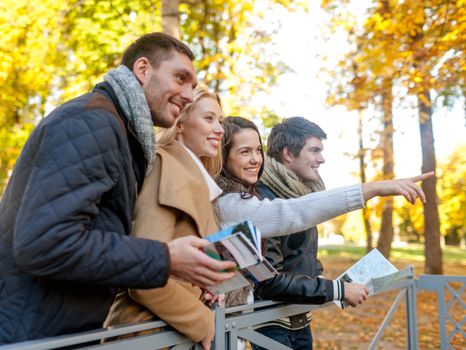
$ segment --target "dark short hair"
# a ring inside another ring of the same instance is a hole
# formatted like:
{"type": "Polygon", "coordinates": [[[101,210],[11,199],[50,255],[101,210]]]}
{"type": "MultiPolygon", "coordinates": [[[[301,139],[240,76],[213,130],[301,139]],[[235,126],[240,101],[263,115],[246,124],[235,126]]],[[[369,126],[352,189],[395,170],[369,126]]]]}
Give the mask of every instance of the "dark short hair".
{"type": "Polygon", "coordinates": [[[259,170],[258,179],[261,177],[264,165],[264,157],[262,141],[258,127],[251,121],[245,118],[238,116],[229,116],[224,119],[224,134],[222,142],[222,155],[223,165],[221,175],[240,184],[248,191],[240,195],[244,198],[248,198],[256,194],[255,184],[251,185],[234,176],[230,171],[228,167],[228,157],[232,148],[234,135],[244,129],[252,129],[256,131],[260,142],[263,161],[259,170]]]}
{"type": "Polygon", "coordinates": [[[285,147],[295,156],[297,157],[306,143],[307,139],[310,137],[316,137],[322,140],[326,139],[327,137],[326,133],[316,124],[302,117],[291,117],[275,125],[272,129],[267,141],[267,152],[268,156],[273,158],[278,161],[282,162],[283,151],[285,147]]]}
{"type": "Polygon", "coordinates": [[[146,57],[153,67],[157,68],[162,62],[172,57],[174,52],[178,52],[187,55],[193,62],[194,58],[194,54],[188,46],[170,35],[158,32],[154,32],[143,35],[130,45],[124,52],[121,60],[121,64],[127,66],[131,71],[133,68],[134,62],[141,57],[146,57]]]}

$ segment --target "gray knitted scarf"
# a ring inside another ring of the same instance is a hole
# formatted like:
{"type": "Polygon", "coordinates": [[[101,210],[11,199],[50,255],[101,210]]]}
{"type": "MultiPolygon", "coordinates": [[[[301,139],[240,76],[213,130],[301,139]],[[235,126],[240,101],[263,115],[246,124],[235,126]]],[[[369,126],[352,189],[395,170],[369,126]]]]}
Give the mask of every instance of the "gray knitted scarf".
{"type": "Polygon", "coordinates": [[[297,198],[312,192],[316,192],[325,190],[325,185],[319,174],[319,180],[315,181],[308,181],[304,182],[291,170],[287,169],[284,165],[273,158],[269,157],[266,157],[264,165],[264,170],[260,182],[267,186],[281,198],[297,198]]]}
{"type": "Polygon", "coordinates": [[[147,174],[150,171],[155,160],[156,152],[156,141],[154,128],[148,104],[143,90],[139,82],[131,71],[125,65],[120,65],[115,69],[111,69],[108,73],[104,75],[104,81],[110,84],[116,95],[125,116],[131,124],[135,131],[137,138],[143,149],[145,158],[147,162],[147,174]]]}

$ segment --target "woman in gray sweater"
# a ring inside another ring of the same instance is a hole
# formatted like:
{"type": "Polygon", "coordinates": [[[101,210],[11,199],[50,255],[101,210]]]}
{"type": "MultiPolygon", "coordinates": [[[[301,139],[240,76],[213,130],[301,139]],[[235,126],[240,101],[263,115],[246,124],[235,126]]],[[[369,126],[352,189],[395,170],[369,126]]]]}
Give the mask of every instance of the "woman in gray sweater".
{"type": "Polygon", "coordinates": [[[225,133],[222,142],[222,154],[223,166],[221,175],[216,181],[225,192],[218,202],[218,212],[220,220],[222,226],[227,227],[246,219],[251,220],[260,230],[263,238],[285,235],[301,231],[341,215],[364,207],[366,201],[376,196],[388,196],[403,195],[412,205],[419,198],[425,203],[425,196],[422,190],[416,183],[433,176],[433,172],[410,178],[369,182],[361,184],[357,184],[319,192],[314,192],[298,198],[288,199],[262,200],[257,197],[255,188],[263,169],[263,155],[262,144],[259,132],[255,124],[247,119],[239,117],[227,117],[224,121],[225,133]]]}

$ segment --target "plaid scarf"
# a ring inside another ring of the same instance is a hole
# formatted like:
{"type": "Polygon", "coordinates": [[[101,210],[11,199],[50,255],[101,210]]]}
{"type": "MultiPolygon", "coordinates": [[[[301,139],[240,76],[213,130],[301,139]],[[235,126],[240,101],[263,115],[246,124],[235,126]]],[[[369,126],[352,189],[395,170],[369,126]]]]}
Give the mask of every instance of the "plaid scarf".
{"type": "Polygon", "coordinates": [[[264,171],[260,181],[274,192],[281,198],[297,198],[312,192],[316,192],[325,190],[325,185],[319,174],[319,179],[316,181],[307,181],[303,182],[296,174],[294,171],[287,169],[284,165],[273,158],[269,157],[266,157],[264,165],[264,171]]]}
{"type": "Polygon", "coordinates": [[[104,81],[110,84],[116,95],[120,105],[126,117],[134,129],[137,138],[143,149],[145,158],[147,162],[147,174],[151,169],[156,157],[156,141],[153,122],[147,101],[141,85],[132,72],[125,65],[120,65],[115,69],[111,69],[108,73],[104,75],[104,81]]]}

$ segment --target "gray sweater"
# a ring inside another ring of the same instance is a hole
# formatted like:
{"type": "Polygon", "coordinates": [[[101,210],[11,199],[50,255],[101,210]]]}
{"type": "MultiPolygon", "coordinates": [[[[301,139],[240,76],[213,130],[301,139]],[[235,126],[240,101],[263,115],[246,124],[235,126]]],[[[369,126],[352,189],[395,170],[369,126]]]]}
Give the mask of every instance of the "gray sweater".
{"type": "Polygon", "coordinates": [[[300,198],[288,199],[276,199],[272,201],[268,199],[261,200],[255,197],[247,199],[242,199],[239,193],[229,193],[219,198],[218,206],[220,219],[222,227],[228,227],[246,219],[250,220],[260,231],[263,238],[286,235],[304,230],[338,216],[364,207],[364,201],[362,193],[361,184],[356,184],[326,191],[311,193],[300,198]]]}

